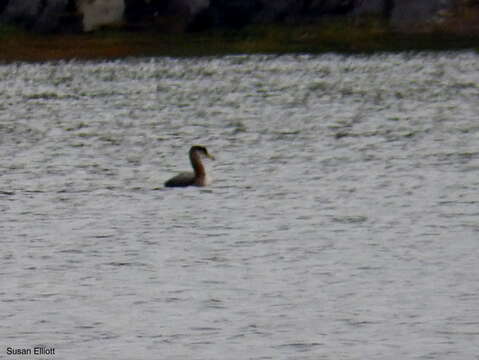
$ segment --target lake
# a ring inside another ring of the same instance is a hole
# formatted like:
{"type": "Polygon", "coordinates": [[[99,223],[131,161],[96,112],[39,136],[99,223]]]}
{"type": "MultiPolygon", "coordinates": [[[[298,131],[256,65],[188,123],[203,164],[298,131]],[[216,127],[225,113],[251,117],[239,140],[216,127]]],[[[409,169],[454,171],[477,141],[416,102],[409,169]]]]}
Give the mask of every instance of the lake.
{"type": "Polygon", "coordinates": [[[473,52],[382,54],[366,56],[323,55],[241,56],[193,58],[151,58],[98,62],[23,63],[0,66],[0,245],[0,352],[5,359],[32,359],[40,356],[7,354],[7,349],[54,348],[54,354],[43,353],[42,359],[98,360],[163,359],[173,360],[298,359],[479,359],[479,55],[473,52]],[[189,169],[188,150],[193,144],[204,144],[217,160],[205,163],[212,185],[202,188],[163,188],[163,183],[178,172],[189,169]]]}

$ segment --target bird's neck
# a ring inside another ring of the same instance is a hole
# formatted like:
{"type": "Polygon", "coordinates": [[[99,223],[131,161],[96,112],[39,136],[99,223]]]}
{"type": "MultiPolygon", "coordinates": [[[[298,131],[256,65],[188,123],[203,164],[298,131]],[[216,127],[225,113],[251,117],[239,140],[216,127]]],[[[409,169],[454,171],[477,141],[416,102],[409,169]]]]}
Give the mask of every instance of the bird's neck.
{"type": "Polygon", "coordinates": [[[192,152],[194,153],[190,154],[190,158],[191,164],[194,170],[195,176],[197,178],[204,178],[206,174],[205,169],[202,163],[200,156],[197,152],[192,152]]]}

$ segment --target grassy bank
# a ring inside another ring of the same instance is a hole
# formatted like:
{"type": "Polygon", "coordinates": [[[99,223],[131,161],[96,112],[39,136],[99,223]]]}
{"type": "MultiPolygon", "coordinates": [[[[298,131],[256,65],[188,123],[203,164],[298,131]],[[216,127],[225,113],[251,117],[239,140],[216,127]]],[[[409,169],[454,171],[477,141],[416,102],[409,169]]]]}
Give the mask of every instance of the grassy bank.
{"type": "Polygon", "coordinates": [[[120,30],[107,30],[84,34],[75,34],[37,35],[9,27],[0,27],[0,62],[65,60],[74,59],[108,59],[135,56],[195,56],[264,53],[317,53],[330,52],[353,53],[368,53],[382,51],[405,51],[473,49],[479,52],[479,36],[473,36],[435,29],[431,31],[411,32],[394,32],[383,23],[375,21],[359,24],[348,21],[331,21],[312,25],[280,25],[252,26],[239,30],[219,30],[197,33],[166,34],[151,32],[135,32],[120,30]]]}

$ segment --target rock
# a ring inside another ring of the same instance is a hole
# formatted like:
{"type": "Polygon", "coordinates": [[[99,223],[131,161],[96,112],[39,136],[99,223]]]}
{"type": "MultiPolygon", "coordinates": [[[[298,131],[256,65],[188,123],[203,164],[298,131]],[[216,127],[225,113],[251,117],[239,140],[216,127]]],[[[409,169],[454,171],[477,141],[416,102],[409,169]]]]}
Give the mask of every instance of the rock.
{"type": "Polygon", "coordinates": [[[283,0],[269,1],[271,0],[259,0],[261,11],[254,16],[255,22],[267,23],[268,22],[281,21],[287,19],[291,19],[295,18],[301,9],[301,1],[283,0]]]}
{"type": "Polygon", "coordinates": [[[350,12],[354,9],[355,0],[312,0],[308,1],[305,1],[306,6],[304,8],[305,13],[313,16],[330,15],[335,15],[346,14],[350,12]]]}
{"type": "Polygon", "coordinates": [[[75,11],[74,0],[12,0],[8,1],[4,0],[0,0],[0,21],[15,24],[34,31],[43,33],[47,32],[73,30],[75,25],[79,20],[74,16],[75,11]]]}
{"type": "Polygon", "coordinates": [[[103,26],[108,25],[118,24],[122,22],[125,8],[124,0],[77,0],[77,6],[78,10],[83,16],[83,30],[87,32],[91,31],[103,26]]]}
{"type": "Polygon", "coordinates": [[[124,0],[125,4],[124,18],[129,25],[135,24],[135,25],[143,23],[143,25],[147,25],[150,19],[154,17],[158,11],[156,3],[149,0],[124,0]]]}
{"type": "Polygon", "coordinates": [[[64,14],[68,4],[68,0],[50,0],[47,2],[43,2],[45,6],[41,10],[33,27],[35,31],[44,32],[51,32],[57,30],[60,24],[60,19],[63,13],[64,14]]]}
{"type": "Polygon", "coordinates": [[[186,2],[188,2],[188,5],[190,9],[190,11],[193,16],[197,14],[201,11],[207,8],[210,4],[210,0],[190,0],[186,2]]]}
{"type": "Polygon", "coordinates": [[[415,24],[434,21],[440,11],[447,10],[452,6],[452,0],[424,0],[420,1],[416,0],[402,0],[400,1],[395,1],[391,16],[391,23],[395,26],[402,28],[415,24]]]}
{"type": "Polygon", "coordinates": [[[275,1],[261,0],[263,14],[259,18],[276,21],[284,19],[288,19],[305,20],[326,15],[345,14],[351,12],[357,0],[281,0],[275,1]]]}
{"type": "Polygon", "coordinates": [[[207,28],[212,26],[229,27],[240,27],[252,23],[266,23],[286,21],[293,21],[297,22],[306,21],[320,17],[324,15],[331,15],[346,14],[352,11],[357,0],[277,0],[273,1],[267,0],[210,0],[210,6],[199,15],[195,22],[198,28],[207,28]]]}
{"type": "Polygon", "coordinates": [[[361,16],[364,15],[377,15],[382,16],[389,19],[394,4],[394,0],[359,0],[356,4],[353,14],[361,16]]]}
{"type": "Polygon", "coordinates": [[[174,32],[183,31],[191,24],[197,14],[208,7],[210,4],[210,0],[125,0],[125,18],[131,28],[152,27],[162,31],[174,32]]]}
{"type": "Polygon", "coordinates": [[[1,17],[2,20],[9,23],[13,23],[24,26],[29,28],[33,27],[41,5],[41,0],[9,0],[5,6],[5,9],[1,17]]]}
{"type": "Polygon", "coordinates": [[[0,20],[4,22],[19,25],[38,32],[51,32],[62,28],[62,22],[71,7],[73,0],[9,0],[0,0],[0,20]]]}
{"type": "Polygon", "coordinates": [[[9,0],[0,0],[0,18],[2,13],[3,13],[9,2],[9,0]]]}
{"type": "Polygon", "coordinates": [[[198,13],[191,25],[189,29],[196,30],[201,30],[213,27],[240,27],[253,22],[254,17],[261,11],[262,7],[260,0],[210,0],[209,6],[198,13]]]}

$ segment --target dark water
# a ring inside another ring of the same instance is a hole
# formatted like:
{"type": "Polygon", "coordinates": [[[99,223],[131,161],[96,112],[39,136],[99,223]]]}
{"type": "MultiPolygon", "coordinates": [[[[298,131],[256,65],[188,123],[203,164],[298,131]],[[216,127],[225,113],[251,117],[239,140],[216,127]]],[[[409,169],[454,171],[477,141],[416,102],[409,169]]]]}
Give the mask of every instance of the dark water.
{"type": "Polygon", "coordinates": [[[363,57],[325,56],[246,56],[194,59],[151,59],[98,63],[66,63],[0,66],[0,245],[0,346],[1,358],[23,359],[36,357],[6,355],[6,347],[29,348],[39,345],[55,348],[55,359],[479,359],[479,190],[479,55],[472,53],[426,53],[363,57]],[[213,182],[208,188],[164,189],[162,183],[177,172],[188,169],[187,151],[192,144],[205,144],[218,160],[206,164],[213,182]]]}

